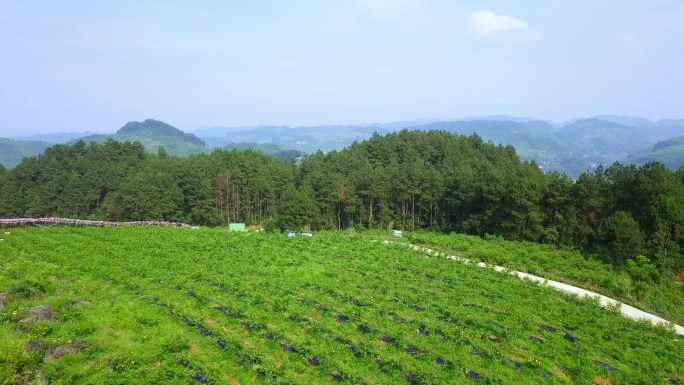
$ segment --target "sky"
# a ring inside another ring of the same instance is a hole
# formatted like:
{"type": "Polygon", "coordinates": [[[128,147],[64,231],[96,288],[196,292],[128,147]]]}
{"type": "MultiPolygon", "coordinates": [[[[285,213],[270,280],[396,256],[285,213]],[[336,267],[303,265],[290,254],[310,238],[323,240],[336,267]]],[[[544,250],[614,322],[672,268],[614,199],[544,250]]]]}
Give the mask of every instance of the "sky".
{"type": "Polygon", "coordinates": [[[62,132],[113,132],[128,121],[157,118],[185,130],[216,126],[247,126],[267,124],[308,125],[377,122],[505,114],[559,120],[599,114],[637,115],[655,119],[684,117],[684,0],[491,0],[239,0],[126,0],[108,1],[86,0],[0,0],[0,137],[62,132]]]}

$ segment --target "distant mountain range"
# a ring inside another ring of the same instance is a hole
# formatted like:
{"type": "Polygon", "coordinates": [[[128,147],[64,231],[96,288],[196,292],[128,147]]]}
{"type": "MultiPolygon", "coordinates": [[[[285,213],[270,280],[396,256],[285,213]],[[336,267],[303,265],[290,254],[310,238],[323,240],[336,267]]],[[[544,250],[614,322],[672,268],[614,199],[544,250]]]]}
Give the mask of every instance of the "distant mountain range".
{"type": "Polygon", "coordinates": [[[308,153],[319,151],[329,151],[343,148],[354,142],[366,139],[376,132],[384,133],[398,130],[421,123],[423,121],[413,121],[409,122],[397,122],[386,124],[354,125],[330,125],[303,127],[277,126],[261,126],[232,128],[228,127],[216,127],[196,130],[195,133],[205,139],[210,147],[219,148],[231,143],[265,143],[276,144],[283,148],[297,150],[308,153]]]}
{"type": "Polygon", "coordinates": [[[19,140],[0,138],[0,164],[7,168],[12,168],[21,162],[23,158],[33,156],[41,153],[52,144],[42,141],[35,141],[19,140]]]}
{"type": "MultiPolygon", "coordinates": [[[[206,140],[210,147],[220,147],[229,142],[269,143],[305,152],[336,150],[356,141],[366,139],[376,132],[382,134],[402,129],[417,130],[427,130],[438,129],[465,135],[477,134],[487,141],[515,147],[522,159],[536,161],[544,170],[563,172],[574,177],[601,164],[609,165],[617,161],[626,162],[643,162],[654,145],[660,141],[684,135],[684,120],[670,120],[654,121],[637,117],[606,115],[569,121],[562,124],[528,118],[503,115],[496,115],[451,121],[414,121],[379,124],[336,126],[336,125],[305,127],[271,126],[227,128],[216,127],[194,131],[206,140]],[[635,154],[641,154],[640,158],[635,158],[635,154]]],[[[676,156],[670,156],[674,160],[668,163],[669,167],[675,168],[684,165],[684,160],[678,162],[676,156]]]]}
{"type": "Polygon", "coordinates": [[[340,149],[356,141],[367,139],[375,133],[383,134],[403,129],[418,130],[438,129],[465,135],[476,134],[488,141],[515,147],[522,159],[536,161],[544,170],[562,172],[574,177],[601,164],[608,165],[616,161],[639,164],[654,160],[661,161],[673,170],[684,165],[684,120],[667,120],[653,121],[638,117],[607,115],[569,121],[561,124],[536,119],[501,115],[447,121],[424,120],[354,125],[332,125],[301,127],[278,126],[216,127],[194,130],[192,135],[160,121],[149,119],[143,122],[130,122],[113,134],[80,136],[76,134],[66,133],[38,137],[42,141],[31,141],[26,138],[0,139],[0,163],[10,168],[19,163],[22,157],[39,154],[52,143],[62,143],[80,140],[101,142],[110,139],[122,141],[136,141],[142,143],[147,151],[154,152],[163,146],[169,154],[184,156],[211,151],[216,148],[250,149],[263,152],[290,162],[305,153],[340,149]]]}
{"type": "MultiPolygon", "coordinates": [[[[412,127],[412,129],[442,129],[466,135],[476,133],[491,142],[514,146],[522,159],[535,161],[546,170],[562,172],[574,177],[599,165],[609,165],[617,161],[625,163],[644,163],[650,160],[659,160],[649,151],[660,141],[684,134],[684,120],[666,120],[654,122],[641,118],[604,115],[592,118],[574,120],[558,126],[545,121],[528,120],[508,121],[503,120],[447,122],[439,122],[424,126],[412,127]],[[642,154],[638,159],[634,154],[642,154]]],[[[684,152],[677,158],[676,150],[670,149],[670,162],[666,163],[670,168],[678,168],[684,165],[684,152]]]]}
{"type": "Polygon", "coordinates": [[[87,132],[63,132],[59,133],[37,134],[29,136],[16,137],[12,139],[27,141],[37,141],[46,142],[52,144],[61,144],[65,143],[81,138],[88,136],[98,135],[94,132],[85,131],[87,132]]]}

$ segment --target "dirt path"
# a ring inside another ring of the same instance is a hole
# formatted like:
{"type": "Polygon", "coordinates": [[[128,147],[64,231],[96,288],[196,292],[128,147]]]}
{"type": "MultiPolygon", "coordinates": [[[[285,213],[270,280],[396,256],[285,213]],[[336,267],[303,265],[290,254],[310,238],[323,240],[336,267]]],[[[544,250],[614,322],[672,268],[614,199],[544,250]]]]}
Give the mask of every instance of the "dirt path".
{"type": "Polygon", "coordinates": [[[56,217],[46,217],[42,218],[0,218],[0,227],[20,227],[42,225],[64,225],[83,226],[106,227],[129,226],[155,226],[178,227],[188,228],[192,226],[183,223],[163,221],[137,221],[123,222],[101,221],[76,219],[56,217]]]}
{"type": "Polygon", "coordinates": [[[581,297],[587,297],[598,298],[600,305],[606,308],[614,308],[619,307],[619,311],[624,317],[639,321],[647,321],[654,325],[664,324],[673,326],[676,334],[684,336],[684,327],[678,325],[659,317],[598,293],[556,281],[551,280],[523,272],[513,271],[497,265],[489,265],[483,262],[475,262],[465,258],[451,255],[428,248],[410,244],[404,244],[385,240],[383,243],[387,245],[402,245],[418,251],[424,252],[430,255],[443,257],[466,264],[472,264],[482,268],[488,268],[499,272],[511,274],[520,278],[553,288],[559,291],[572,294],[581,297]]]}

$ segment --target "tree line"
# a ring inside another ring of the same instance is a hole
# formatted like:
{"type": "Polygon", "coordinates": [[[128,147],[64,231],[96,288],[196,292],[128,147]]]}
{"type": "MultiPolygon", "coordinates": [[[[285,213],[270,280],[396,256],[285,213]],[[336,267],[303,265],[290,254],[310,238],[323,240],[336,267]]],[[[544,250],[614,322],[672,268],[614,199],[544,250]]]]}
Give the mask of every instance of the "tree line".
{"type": "Polygon", "coordinates": [[[682,267],[681,249],[684,245],[684,168],[674,173],[658,163],[650,163],[640,167],[617,164],[585,173],[575,181],[561,174],[544,173],[534,162],[523,162],[512,147],[487,143],[477,136],[460,136],[441,131],[403,131],[386,135],[377,135],[339,151],[312,154],[295,163],[282,161],[256,151],[225,150],[183,158],[169,156],[163,149],[157,154],[146,154],[141,144],[110,141],[102,144],[80,142],[70,145],[53,146],[40,156],[26,159],[13,170],[0,169],[0,216],[56,216],[111,220],[166,220],[208,225],[223,225],[234,222],[262,225],[268,228],[295,229],[307,226],[313,229],[374,228],[430,229],[481,235],[494,234],[507,238],[570,246],[592,253],[608,256],[615,265],[625,266],[629,261],[671,273],[682,267]]]}

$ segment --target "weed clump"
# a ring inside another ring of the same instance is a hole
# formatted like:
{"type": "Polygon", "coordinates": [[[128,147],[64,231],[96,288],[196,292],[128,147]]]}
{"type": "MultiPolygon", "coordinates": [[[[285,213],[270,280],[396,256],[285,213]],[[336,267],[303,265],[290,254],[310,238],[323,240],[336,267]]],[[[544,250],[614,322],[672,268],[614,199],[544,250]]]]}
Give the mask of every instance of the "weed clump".
{"type": "Polygon", "coordinates": [[[358,324],[357,327],[357,331],[363,334],[371,333],[370,332],[370,328],[365,324],[358,324]]]}

